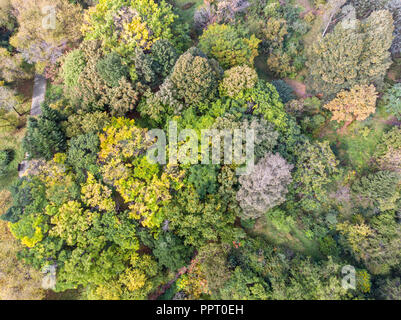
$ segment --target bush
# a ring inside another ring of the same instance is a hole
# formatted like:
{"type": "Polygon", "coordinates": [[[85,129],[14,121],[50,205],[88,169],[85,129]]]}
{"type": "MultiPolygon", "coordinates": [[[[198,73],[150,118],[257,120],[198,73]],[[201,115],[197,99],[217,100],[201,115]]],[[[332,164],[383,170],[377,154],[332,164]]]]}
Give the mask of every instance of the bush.
{"type": "Polygon", "coordinates": [[[399,120],[401,120],[401,83],[396,83],[393,87],[386,91],[386,92],[383,98],[387,112],[388,112],[393,115],[399,120]]]}
{"type": "Polygon", "coordinates": [[[7,168],[10,163],[14,158],[14,150],[10,149],[0,150],[0,175],[6,174],[7,168]]]}
{"type": "Polygon", "coordinates": [[[296,223],[293,217],[289,215],[285,211],[278,209],[274,209],[268,211],[265,216],[266,216],[267,221],[268,221],[273,224],[276,229],[281,232],[290,233],[292,229],[295,225],[296,223]]]}

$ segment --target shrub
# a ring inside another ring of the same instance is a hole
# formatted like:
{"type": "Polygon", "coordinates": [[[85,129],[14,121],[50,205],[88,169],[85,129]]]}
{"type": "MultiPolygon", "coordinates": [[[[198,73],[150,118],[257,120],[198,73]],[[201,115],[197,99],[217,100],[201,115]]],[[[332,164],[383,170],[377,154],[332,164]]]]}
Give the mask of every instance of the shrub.
{"type": "Polygon", "coordinates": [[[393,87],[386,91],[385,95],[383,97],[383,101],[384,101],[387,112],[388,112],[393,115],[399,120],[401,120],[401,83],[396,83],[393,87]]]}
{"type": "Polygon", "coordinates": [[[3,175],[6,171],[8,166],[13,159],[14,157],[14,150],[10,149],[0,150],[0,175],[3,175]]]}
{"type": "Polygon", "coordinates": [[[267,221],[268,221],[273,224],[276,229],[281,232],[289,233],[295,225],[295,221],[292,216],[288,215],[285,211],[278,209],[272,209],[267,212],[265,216],[266,216],[267,221]]]}

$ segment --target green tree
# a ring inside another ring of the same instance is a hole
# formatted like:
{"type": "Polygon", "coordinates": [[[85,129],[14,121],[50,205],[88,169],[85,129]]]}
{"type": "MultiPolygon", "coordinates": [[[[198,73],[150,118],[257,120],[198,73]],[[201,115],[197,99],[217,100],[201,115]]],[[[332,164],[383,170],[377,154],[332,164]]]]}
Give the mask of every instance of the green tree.
{"type": "Polygon", "coordinates": [[[94,133],[88,133],[90,134],[80,135],[71,139],[68,143],[67,159],[67,163],[73,167],[75,172],[78,174],[78,179],[83,180],[87,171],[89,172],[96,173],[98,172],[97,159],[97,154],[99,150],[100,141],[98,135],[94,133]]]}
{"type": "Polygon", "coordinates": [[[202,199],[208,194],[214,194],[218,187],[217,179],[218,167],[214,165],[196,165],[191,167],[189,170],[188,182],[194,186],[201,199],[202,199]]]}
{"type": "Polygon", "coordinates": [[[175,87],[178,98],[183,100],[188,105],[193,104],[204,103],[212,100],[216,97],[217,93],[218,82],[221,78],[222,72],[216,61],[207,59],[203,53],[197,48],[193,47],[179,57],[172,71],[170,79],[172,83],[175,87]]]}
{"type": "Polygon", "coordinates": [[[117,53],[113,52],[103,58],[98,61],[96,65],[96,69],[98,73],[107,84],[111,87],[115,87],[119,85],[119,81],[123,78],[126,78],[128,75],[128,71],[127,66],[123,65],[122,61],[120,57],[117,53]]]}
{"type": "Polygon", "coordinates": [[[224,243],[234,240],[238,232],[234,226],[235,217],[239,215],[239,210],[235,200],[235,191],[233,188],[237,181],[234,171],[224,166],[218,176],[218,181],[220,185],[216,193],[212,195],[207,195],[203,202],[194,188],[190,185],[180,190],[177,196],[170,202],[166,208],[166,217],[170,222],[171,229],[178,235],[184,238],[184,243],[188,245],[199,246],[204,244],[209,241],[216,241],[221,239],[224,243]]]}
{"type": "Polygon", "coordinates": [[[10,163],[14,158],[15,153],[13,149],[3,149],[5,150],[0,150],[0,176],[6,173],[7,172],[7,168],[10,163]]]}
{"type": "Polygon", "coordinates": [[[249,38],[242,37],[236,29],[232,25],[216,24],[211,25],[204,31],[199,40],[199,48],[211,57],[215,58],[221,65],[223,68],[227,69],[231,67],[242,65],[248,65],[252,68],[254,59],[258,54],[258,48],[260,41],[253,35],[249,38]]]}
{"type": "Polygon", "coordinates": [[[271,278],[272,286],[272,290],[269,298],[280,300],[284,299],[293,300],[341,300],[349,297],[346,289],[341,285],[340,276],[342,265],[333,261],[330,257],[328,261],[317,263],[307,258],[302,259],[299,257],[292,260],[288,273],[286,272],[281,276],[271,278]]]}
{"type": "Polygon", "coordinates": [[[68,53],[65,57],[63,62],[61,74],[62,74],[64,80],[64,84],[69,87],[73,88],[77,86],[78,80],[81,73],[84,69],[86,62],[85,57],[82,51],[77,49],[68,53]]]}
{"type": "Polygon", "coordinates": [[[26,134],[23,140],[23,147],[26,152],[28,152],[30,158],[44,158],[48,160],[52,158],[55,153],[65,151],[66,147],[66,139],[65,134],[61,126],[61,122],[63,119],[59,112],[53,109],[46,104],[42,104],[42,114],[37,118],[30,118],[29,120],[26,134]]]}
{"type": "Polygon", "coordinates": [[[397,172],[383,171],[379,171],[379,172],[362,177],[351,186],[355,197],[361,205],[373,208],[377,208],[382,211],[391,210],[397,208],[396,202],[401,196],[399,190],[400,176],[397,172]]]}
{"type": "Polygon", "coordinates": [[[111,120],[109,115],[105,112],[98,111],[91,113],[79,112],[75,113],[68,117],[68,121],[63,123],[63,127],[65,127],[66,132],[66,136],[69,138],[75,137],[84,134],[101,132],[100,131],[109,124],[111,120]]]}
{"type": "Polygon", "coordinates": [[[244,90],[248,89],[252,89],[258,81],[258,76],[255,70],[247,66],[237,66],[225,71],[224,74],[223,79],[220,84],[220,94],[225,95],[231,98],[235,98],[239,95],[243,93],[244,90]]]}
{"type": "Polygon", "coordinates": [[[332,32],[314,42],[307,50],[307,65],[309,69],[309,83],[313,92],[323,94],[329,98],[341,90],[345,89],[349,89],[357,85],[366,85],[373,83],[379,87],[383,84],[383,80],[387,70],[391,64],[390,52],[388,51],[391,45],[393,38],[393,21],[390,11],[375,11],[365,21],[356,21],[356,28],[344,28],[343,24],[339,23],[332,32]]]}
{"type": "Polygon", "coordinates": [[[151,54],[155,64],[155,68],[160,78],[163,79],[167,77],[170,73],[175,63],[178,58],[178,55],[176,50],[171,43],[167,40],[162,39],[156,41],[152,47],[152,51],[151,54]]]}
{"type": "Polygon", "coordinates": [[[327,192],[326,187],[332,180],[335,174],[338,173],[338,162],[330,147],[328,141],[312,143],[308,141],[297,150],[297,162],[295,166],[296,169],[293,176],[295,192],[301,201],[299,202],[303,208],[308,211],[318,209],[327,201],[327,192]]]}
{"type": "Polygon", "coordinates": [[[370,226],[363,223],[354,225],[347,222],[336,226],[343,238],[341,241],[345,248],[351,252],[356,259],[364,263],[368,270],[374,275],[383,274],[390,274],[392,269],[399,266],[400,252],[401,245],[400,236],[401,230],[394,211],[388,211],[378,215],[371,219],[370,226]]]}
{"type": "Polygon", "coordinates": [[[154,243],[153,253],[160,265],[164,266],[170,270],[175,271],[184,266],[188,263],[190,259],[193,252],[192,248],[184,245],[183,241],[172,233],[170,232],[162,232],[159,236],[154,243]]]}
{"type": "Polygon", "coordinates": [[[241,216],[245,219],[253,219],[258,218],[275,206],[279,205],[285,201],[285,197],[288,191],[287,187],[291,180],[291,171],[293,166],[287,163],[280,155],[268,153],[256,164],[253,170],[250,174],[241,176],[239,180],[241,186],[237,194],[237,199],[242,209],[242,213],[241,216]]]}

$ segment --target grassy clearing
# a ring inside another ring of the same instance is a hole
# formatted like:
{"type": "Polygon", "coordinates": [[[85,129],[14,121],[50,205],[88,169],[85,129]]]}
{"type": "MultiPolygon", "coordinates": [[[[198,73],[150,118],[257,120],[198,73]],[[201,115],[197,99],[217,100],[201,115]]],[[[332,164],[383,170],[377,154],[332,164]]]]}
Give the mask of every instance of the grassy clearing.
{"type": "Polygon", "coordinates": [[[192,0],[194,1],[186,0],[174,0],[172,2],[174,6],[177,10],[179,14],[183,19],[186,23],[188,23],[191,28],[193,27],[194,18],[194,14],[197,8],[203,4],[203,0],[192,0]],[[192,2],[194,4],[190,7],[189,7],[192,2]],[[188,7],[190,8],[185,8],[188,7]]]}
{"type": "Polygon", "coordinates": [[[262,217],[256,221],[253,231],[254,233],[260,236],[264,236],[269,242],[275,245],[280,246],[286,247],[292,250],[312,257],[316,259],[323,258],[319,250],[319,246],[317,242],[306,237],[305,232],[299,228],[295,225],[289,227],[289,233],[283,230],[279,230],[274,226],[272,222],[267,221],[266,217],[262,217]]]}
{"type": "Polygon", "coordinates": [[[383,134],[389,127],[387,123],[389,116],[382,107],[378,107],[377,112],[371,117],[364,121],[356,121],[351,124],[343,135],[337,134],[335,125],[332,121],[328,125],[319,135],[323,138],[330,141],[338,158],[340,161],[342,166],[348,166],[355,170],[362,173],[370,167],[373,156],[383,134]]]}

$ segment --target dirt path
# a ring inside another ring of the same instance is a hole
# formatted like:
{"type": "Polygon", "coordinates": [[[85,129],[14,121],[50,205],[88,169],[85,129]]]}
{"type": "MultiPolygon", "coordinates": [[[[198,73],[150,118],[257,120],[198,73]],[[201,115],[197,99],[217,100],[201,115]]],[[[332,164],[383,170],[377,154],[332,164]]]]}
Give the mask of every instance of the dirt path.
{"type": "Polygon", "coordinates": [[[306,90],[306,85],[298,81],[291,79],[286,78],[284,81],[293,88],[294,91],[298,98],[305,98],[308,96],[306,90]]]}

